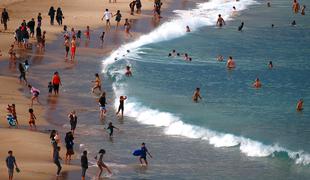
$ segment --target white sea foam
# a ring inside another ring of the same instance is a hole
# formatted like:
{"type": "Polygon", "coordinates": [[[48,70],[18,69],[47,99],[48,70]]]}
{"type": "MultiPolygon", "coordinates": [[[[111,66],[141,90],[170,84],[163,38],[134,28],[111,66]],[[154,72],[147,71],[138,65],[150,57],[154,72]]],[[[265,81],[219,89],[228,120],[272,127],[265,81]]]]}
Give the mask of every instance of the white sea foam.
{"type": "MultiPolygon", "coordinates": [[[[167,22],[148,34],[142,36],[130,43],[123,45],[112,53],[108,58],[103,61],[103,72],[106,72],[115,79],[115,83],[113,83],[113,87],[116,97],[118,97],[125,94],[126,84],[122,82],[124,72],[122,71],[123,67],[109,69],[111,63],[112,64],[118,60],[134,58],[140,47],[149,44],[168,40],[186,35],[185,28],[188,24],[193,32],[194,31],[202,27],[215,25],[218,14],[222,14],[222,17],[227,21],[232,20],[232,7],[235,6],[238,11],[244,10],[249,6],[256,3],[254,0],[241,0],[237,2],[234,0],[211,0],[209,2],[198,4],[196,9],[188,10],[181,10],[175,11],[177,18],[167,22]]],[[[142,124],[145,124],[163,128],[165,134],[169,135],[180,136],[205,140],[216,147],[238,147],[241,153],[251,157],[261,157],[276,156],[277,153],[286,153],[288,157],[295,161],[296,164],[301,164],[305,165],[310,163],[310,154],[302,151],[291,151],[276,144],[270,145],[266,145],[260,142],[245,137],[222,133],[208,129],[185,123],[177,116],[167,112],[163,112],[143,106],[132,98],[129,98],[126,103],[126,116],[132,117],[142,124]]],[[[115,108],[117,108],[118,103],[118,99],[115,99],[115,108]]]]}

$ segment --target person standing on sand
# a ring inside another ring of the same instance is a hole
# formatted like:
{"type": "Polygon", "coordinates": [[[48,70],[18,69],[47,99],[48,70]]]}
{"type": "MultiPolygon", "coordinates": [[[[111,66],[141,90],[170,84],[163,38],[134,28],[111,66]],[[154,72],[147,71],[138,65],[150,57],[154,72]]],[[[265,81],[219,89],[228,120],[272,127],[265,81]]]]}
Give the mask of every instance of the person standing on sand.
{"type": "Polygon", "coordinates": [[[77,123],[77,119],[76,112],[74,111],[72,111],[68,116],[70,123],[72,135],[73,133],[73,136],[76,128],[77,123]]]}
{"type": "Polygon", "coordinates": [[[108,172],[111,176],[112,175],[112,171],[110,170],[108,166],[106,166],[106,165],[103,161],[103,155],[107,152],[103,149],[101,149],[98,154],[95,158],[97,160],[97,164],[99,169],[98,176],[97,174],[98,179],[100,178],[103,171],[103,168],[105,168],[108,172]]]}
{"type": "Polygon", "coordinates": [[[22,78],[27,86],[26,72],[26,71],[22,63],[19,63],[19,67],[18,68],[20,72],[20,76],[19,77],[20,83],[22,83],[22,78]]]}
{"type": "Polygon", "coordinates": [[[297,14],[299,12],[300,6],[297,0],[293,0],[292,9],[295,14],[297,14]]]}
{"type": "Polygon", "coordinates": [[[18,121],[17,117],[16,108],[15,104],[12,104],[11,108],[11,112],[13,116],[13,117],[16,121],[17,126],[18,125],[18,121]]]}
{"type": "Polygon", "coordinates": [[[11,151],[8,151],[8,155],[6,159],[6,165],[8,169],[8,172],[9,180],[13,180],[14,166],[16,166],[16,171],[19,172],[19,169],[17,165],[15,157],[13,155],[13,151],[9,150],[11,151]]]}
{"type": "Polygon", "coordinates": [[[132,24],[130,24],[128,19],[125,19],[125,25],[124,23],[125,33],[128,38],[128,36],[132,37],[132,34],[130,33],[131,25],[132,24]]]}
{"type": "Polygon", "coordinates": [[[37,25],[36,32],[37,46],[40,47],[41,46],[42,38],[42,33],[41,28],[42,27],[38,26],[37,25]]]}
{"type": "Polygon", "coordinates": [[[201,101],[202,98],[200,94],[200,88],[197,87],[192,97],[193,101],[196,103],[198,103],[199,98],[201,101]]]}
{"type": "Polygon", "coordinates": [[[225,26],[225,21],[224,20],[221,16],[221,14],[218,15],[217,26],[222,27],[224,24],[225,26]]]}
{"type": "Polygon", "coordinates": [[[143,142],[141,145],[141,154],[139,159],[141,166],[144,166],[143,161],[144,161],[146,167],[148,165],[147,156],[148,154],[152,159],[152,156],[146,147],[145,143],[143,142]]]}
{"type": "Polygon", "coordinates": [[[76,38],[74,35],[71,42],[71,61],[74,61],[76,52],[76,38]]]}
{"type": "Polygon", "coordinates": [[[69,37],[67,36],[65,36],[65,40],[64,44],[66,53],[65,56],[65,61],[69,60],[68,59],[68,56],[70,48],[70,44],[69,37]]]}
{"type": "Polygon", "coordinates": [[[56,176],[60,176],[60,174],[62,167],[60,163],[61,158],[62,159],[59,155],[60,149],[61,149],[58,145],[57,147],[54,151],[53,156],[54,163],[55,163],[58,169],[57,170],[56,176]]]}
{"type": "Polygon", "coordinates": [[[82,180],[85,180],[86,172],[88,168],[88,164],[87,151],[83,151],[83,155],[81,157],[81,165],[82,171],[81,176],[82,180]]]}
{"type": "Polygon", "coordinates": [[[35,23],[34,17],[33,19],[32,17],[31,22],[30,20],[27,24],[28,29],[29,27],[30,32],[30,36],[33,37],[34,37],[35,23]]]}
{"type": "Polygon", "coordinates": [[[7,30],[7,23],[9,20],[9,15],[6,9],[7,8],[4,8],[1,16],[1,24],[5,25],[4,26],[4,30],[7,30]]]}
{"type": "Polygon", "coordinates": [[[54,74],[52,78],[52,82],[54,91],[54,94],[57,95],[59,94],[59,86],[62,85],[60,77],[58,72],[56,72],[58,71],[54,72],[54,74]]]}
{"type": "Polygon", "coordinates": [[[127,98],[127,96],[120,96],[120,101],[119,99],[120,102],[118,110],[116,114],[117,116],[121,110],[121,116],[123,119],[124,107],[124,102],[127,98]]]}
{"type": "Polygon", "coordinates": [[[50,24],[53,25],[54,25],[55,13],[56,11],[52,5],[49,10],[48,16],[49,14],[50,18],[50,24]]]}
{"type": "Polygon", "coordinates": [[[106,29],[110,29],[111,26],[110,21],[111,17],[113,16],[111,12],[110,13],[108,9],[106,9],[102,18],[102,20],[105,19],[106,21],[106,29]]]}
{"type": "Polygon", "coordinates": [[[106,100],[106,94],[104,91],[101,96],[98,101],[99,101],[100,116],[99,116],[101,120],[104,118],[106,111],[106,103],[107,105],[106,100]]]}
{"type": "Polygon", "coordinates": [[[42,24],[42,18],[41,13],[38,13],[37,20],[39,28],[42,24]]]}
{"type": "Polygon", "coordinates": [[[136,1],[134,0],[129,4],[130,10],[131,13],[129,14],[134,15],[134,11],[136,3],[136,1]]]}
{"type": "Polygon", "coordinates": [[[73,149],[74,141],[73,143],[74,138],[72,132],[70,131],[71,132],[67,132],[65,138],[66,150],[67,148],[66,156],[66,160],[65,158],[66,162],[68,162],[70,164],[72,154],[73,156],[74,154],[74,147],[73,149]]]}
{"type": "Polygon", "coordinates": [[[58,7],[56,13],[56,20],[58,24],[58,25],[62,25],[62,19],[64,18],[63,13],[60,7],[58,7]]]}
{"type": "Polygon", "coordinates": [[[122,17],[121,12],[120,14],[120,10],[117,10],[116,14],[114,15],[115,17],[115,21],[117,22],[116,29],[117,30],[122,17]]]}
{"type": "Polygon", "coordinates": [[[36,123],[35,125],[36,115],[35,117],[34,112],[32,108],[30,108],[29,111],[29,116],[30,114],[29,121],[29,125],[31,130],[32,130],[32,126],[33,124],[35,131],[36,129],[36,123]]]}
{"type": "Polygon", "coordinates": [[[34,102],[35,98],[40,105],[39,98],[38,100],[40,92],[39,89],[37,89],[33,87],[30,85],[28,85],[28,89],[29,88],[32,95],[31,102],[31,108],[33,105],[33,100],[34,102]]]}

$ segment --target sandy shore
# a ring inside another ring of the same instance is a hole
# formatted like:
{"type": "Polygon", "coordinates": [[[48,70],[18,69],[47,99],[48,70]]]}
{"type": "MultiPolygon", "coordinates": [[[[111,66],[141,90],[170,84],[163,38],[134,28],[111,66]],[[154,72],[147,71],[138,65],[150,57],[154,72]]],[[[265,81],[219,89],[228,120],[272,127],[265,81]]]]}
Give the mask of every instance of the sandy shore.
{"type": "MultiPolygon", "coordinates": [[[[8,30],[4,32],[3,25],[0,26],[0,49],[3,55],[1,59],[8,57],[7,53],[10,45],[14,40],[14,31],[21,23],[24,18],[27,22],[32,18],[36,19],[39,12],[41,12],[43,17],[42,24],[42,30],[47,31],[47,42],[55,39],[58,33],[62,32],[63,27],[58,25],[50,26],[49,21],[48,11],[51,5],[56,9],[61,6],[64,16],[63,25],[67,25],[70,31],[71,27],[72,27],[83,32],[86,30],[86,26],[90,26],[90,29],[104,28],[105,22],[101,20],[105,9],[109,9],[114,15],[118,9],[120,10],[122,15],[122,20],[119,25],[123,26],[125,18],[134,19],[144,17],[143,12],[145,10],[153,10],[153,0],[146,0],[142,1],[142,14],[136,15],[130,15],[129,4],[130,0],[117,0],[117,3],[111,3],[107,0],[92,0],[91,3],[86,0],[68,0],[64,1],[54,0],[49,1],[35,0],[5,0],[0,2],[0,7],[1,13],[3,8],[7,8],[11,20],[8,23],[8,30]]],[[[116,25],[115,17],[112,17],[111,25],[116,25]]]]}
{"type": "MultiPolygon", "coordinates": [[[[0,145],[1,149],[0,153],[0,157],[4,161],[0,165],[0,173],[1,177],[7,177],[7,171],[4,160],[8,150],[13,150],[14,155],[21,170],[19,174],[15,173],[15,179],[30,180],[55,179],[56,167],[52,161],[52,149],[48,135],[43,133],[28,130],[29,115],[28,110],[30,106],[30,98],[25,96],[24,93],[29,91],[27,87],[20,84],[17,78],[0,76],[0,84],[6,84],[0,87],[0,117],[3,121],[0,121],[0,145]],[[19,124],[19,129],[8,129],[8,124],[6,120],[6,109],[7,105],[12,103],[16,104],[17,115],[19,124]]],[[[0,49],[2,52],[0,59],[8,60],[8,48],[14,41],[14,32],[24,18],[27,22],[32,18],[36,18],[38,13],[41,12],[43,17],[42,26],[42,30],[47,31],[47,43],[55,40],[64,27],[56,25],[52,26],[49,23],[48,11],[51,5],[56,8],[61,7],[65,17],[63,24],[68,26],[69,30],[72,27],[83,32],[88,25],[92,29],[104,28],[105,22],[101,20],[105,9],[107,8],[114,14],[119,9],[122,14],[122,20],[120,25],[123,26],[125,18],[135,19],[147,16],[143,14],[144,10],[153,10],[153,0],[143,0],[142,14],[131,16],[129,13],[130,10],[128,6],[130,0],[118,0],[117,3],[108,3],[108,0],[94,0],[90,3],[86,0],[68,0],[64,1],[54,0],[49,1],[35,0],[2,0],[0,3],[0,12],[3,8],[7,8],[11,19],[8,23],[8,30],[4,32],[2,24],[0,27],[0,49]]],[[[46,108],[35,104],[33,108],[37,117],[36,123],[39,129],[43,127],[48,128],[49,124],[44,117],[46,108]]],[[[79,170],[79,166],[72,165],[68,166],[63,165],[63,171],[72,171],[79,170]]],[[[64,157],[65,147],[62,145],[61,157],[64,157]]],[[[111,22],[112,26],[116,24],[113,17],[111,22]]],[[[76,174],[67,176],[76,179],[76,174]]],[[[31,42],[36,41],[32,37],[31,42]]]]}

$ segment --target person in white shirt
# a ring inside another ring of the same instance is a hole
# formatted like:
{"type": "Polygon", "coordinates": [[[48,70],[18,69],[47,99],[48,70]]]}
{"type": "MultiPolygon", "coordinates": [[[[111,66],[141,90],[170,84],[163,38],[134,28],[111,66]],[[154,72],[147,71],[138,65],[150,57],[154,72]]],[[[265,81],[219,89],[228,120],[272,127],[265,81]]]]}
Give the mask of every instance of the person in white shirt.
{"type": "Polygon", "coordinates": [[[113,16],[111,12],[110,13],[108,9],[106,9],[102,18],[102,20],[105,19],[106,21],[106,28],[109,29],[110,29],[111,25],[110,24],[110,20],[112,17],[113,16]]]}

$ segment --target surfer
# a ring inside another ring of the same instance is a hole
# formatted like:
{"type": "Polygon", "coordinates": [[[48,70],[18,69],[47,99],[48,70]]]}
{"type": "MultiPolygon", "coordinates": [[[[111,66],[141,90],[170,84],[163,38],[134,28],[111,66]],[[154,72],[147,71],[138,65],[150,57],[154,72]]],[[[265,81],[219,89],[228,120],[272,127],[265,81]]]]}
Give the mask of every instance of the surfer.
{"type": "Polygon", "coordinates": [[[196,103],[198,103],[199,98],[201,101],[202,98],[200,94],[200,88],[197,87],[192,97],[193,101],[196,103]]]}
{"type": "Polygon", "coordinates": [[[148,154],[152,159],[152,156],[146,147],[144,141],[141,145],[141,152],[139,160],[142,167],[143,165],[144,167],[143,160],[146,166],[148,165],[147,156],[148,154]]]}
{"type": "Polygon", "coordinates": [[[221,16],[221,14],[218,15],[217,25],[220,27],[223,27],[221,26],[225,25],[225,21],[224,20],[221,16]]]}
{"type": "Polygon", "coordinates": [[[303,110],[303,99],[300,99],[297,104],[296,110],[300,112],[301,111],[303,110]]]}
{"type": "Polygon", "coordinates": [[[119,99],[120,102],[118,110],[116,114],[117,116],[121,110],[121,116],[123,119],[124,106],[124,102],[127,98],[127,96],[120,96],[120,101],[119,99]]]}
{"type": "Polygon", "coordinates": [[[259,79],[260,78],[256,78],[255,82],[253,83],[253,87],[256,88],[261,88],[262,85],[259,79]]]}
{"type": "Polygon", "coordinates": [[[228,69],[232,69],[235,68],[235,63],[232,57],[233,56],[229,56],[229,58],[226,65],[228,69]]]}
{"type": "Polygon", "coordinates": [[[98,179],[100,179],[100,177],[103,171],[103,168],[105,168],[111,176],[112,174],[112,173],[108,166],[106,166],[106,165],[103,161],[103,155],[107,152],[103,149],[102,148],[99,152],[99,154],[94,158],[97,160],[97,164],[99,169],[98,175],[98,179]]]}
{"type": "Polygon", "coordinates": [[[95,76],[95,80],[91,82],[94,82],[95,84],[93,88],[92,89],[92,93],[94,93],[94,90],[98,88],[101,93],[101,81],[98,73],[96,73],[95,76]]]}

